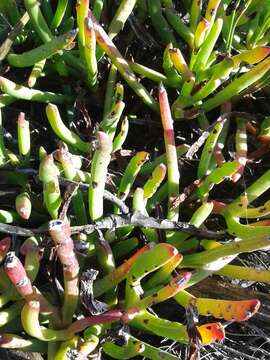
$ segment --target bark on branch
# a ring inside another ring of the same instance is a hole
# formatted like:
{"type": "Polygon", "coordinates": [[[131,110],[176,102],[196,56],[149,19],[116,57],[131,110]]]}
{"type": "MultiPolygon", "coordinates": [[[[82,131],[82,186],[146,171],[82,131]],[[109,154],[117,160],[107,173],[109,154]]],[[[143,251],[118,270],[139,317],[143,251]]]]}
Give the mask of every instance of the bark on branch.
{"type": "MultiPolygon", "coordinates": [[[[125,215],[111,215],[104,218],[93,224],[89,224],[80,226],[75,226],[71,227],[71,234],[83,233],[90,234],[97,230],[117,229],[128,226],[157,229],[160,230],[171,230],[184,232],[188,234],[202,238],[222,240],[230,238],[228,234],[198,228],[186,222],[176,222],[168,220],[164,220],[156,219],[152,217],[148,217],[138,212],[125,215]]],[[[48,234],[48,229],[28,229],[17,226],[1,223],[0,224],[0,232],[21,236],[25,236],[27,237],[39,234],[48,234]]]]}

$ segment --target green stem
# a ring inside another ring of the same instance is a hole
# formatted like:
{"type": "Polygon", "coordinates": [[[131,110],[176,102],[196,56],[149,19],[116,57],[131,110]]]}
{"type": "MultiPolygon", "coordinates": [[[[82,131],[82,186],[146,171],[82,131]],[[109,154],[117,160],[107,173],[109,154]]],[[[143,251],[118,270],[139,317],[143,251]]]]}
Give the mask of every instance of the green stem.
{"type": "Polygon", "coordinates": [[[68,0],[58,0],[57,7],[50,26],[51,29],[55,29],[59,27],[62,21],[65,14],[68,3],[68,0]]]}
{"type": "Polygon", "coordinates": [[[31,141],[29,123],[25,118],[25,114],[21,112],[18,117],[17,124],[18,144],[19,152],[21,159],[21,164],[26,166],[29,162],[30,158],[31,145],[31,141]]]}
{"type": "Polygon", "coordinates": [[[154,28],[164,45],[168,45],[170,43],[176,44],[176,41],[170,28],[166,20],[163,16],[162,12],[161,1],[159,0],[147,0],[148,7],[148,11],[154,28]]]}
{"type": "Polygon", "coordinates": [[[10,65],[16,67],[27,67],[31,66],[52,56],[61,50],[70,45],[75,38],[77,34],[77,30],[76,29],[64,34],[63,34],[58,37],[56,37],[35,49],[25,52],[21,54],[8,54],[7,59],[10,65]]]}
{"type": "Polygon", "coordinates": [[[46,63],[46,59],[44,59],[39,62],[35,63],[32,70],[30,75],[29,76],[27,84],[31,88],[35,86],[36,82],[41,76],[46,63]]]}
{"type": "MultiPolygon", "coordinates": [[[[43,102],[47,103],[50,102],[58,104],[74,100],[72,96],[63,95],[50,92],[44,92],[37,90],[28,88],[22,85],[19,85],[3,77],[0,77],[0,87],[2,91],[13,98],[37,102],[43,102]]],[[[8,102],[12,99],[8,98],[8,102]]]]}
{"type": "Polygon", "coordinates": [[[210,56],[213,50],[222,29],[223,21],[222,19],[217,19],[203,43],[200,49],[196,58],[196,60],[192,69],[193,70],[198,74],[200,72],[204,70],[206,66],[210,56]]]}
{"type": "Polygon", "coordinates": [[[6,12],[8,16],[8,18],[12,25],[13,25],[17,24],[20,20],[21,16],[17,6],[17,4],[15,0],[5,0],[3,3],[4,9],[6,12]]]}
{"type": "Polygon", "coordinates": [[[239,216],[243,213],[244,215],[242,200],[243,196],[245,197],[247,205],[251,203],[255,200],[270,188],[270,170],[268,170],[261,176],[256,180],[246,189],[244,193],[240,195],[237,199],[232,202],[231,204],[227,205],[224,211],[224,212],[225,217],[228,212],[230,215],[239,216]]]}
{"type": "Polygon", "coordinates": [[[112,151],[113,153],[118,151],[121,150],[124,143],[128,135],[129,127],[129,122],[127,117],[125,117],[121,124],[121,128],[118,135],[116,136],[115,137],[113,143],[113,149],[112,151]]]}
{"type": "Polygon", "coordinates": [[[109,290],[117,285],[124,280],[127,276],[132,266],[135,262],[137,258],[139,258],[142,254],[148,250],[151,246],[147,245],[140,249],[133,255],[127,260],[124,262],[111,273],[107,275],[103,278],[98,280],[94,283],[94,291],[95,297],[98,297],[105,293],[109,290]]]}
{"type": "Polygon", "coordinates": [[[107,175],[107,169],[111,159],[112,146],[112,142],[109,136],[103,132],[97,132],[98,143],[98,147],[94,154],[91,165],[91,179],[89,189],[89,209],[91,220],[95,221],[99,219],[103,216],[103,195],[105,187],[107,175]]]}
{"type": "Polygon", "coordinates": [[[104,5],[104,0],[94,0],[93,9],[93,14],[95,18],[99,21],[101,16],[104,5]]]}
{"type": "Polygon", "coordinates": [[[97,81],[97,77],[98,71],[96,56],[96,38],[94,29],[93,24],[90,18],[85,18],[84,27],[85,40],[84,53],[84,57],[86,61],[88,75],[88,79],[89,83],[91,86],[95,86],[97,81]]]}
{"type": "Polygon", "coordinates": [[[113,64],[111,64],[110,69],[110,70],[106,86],[106,90],[104,103],[103,112],[103,121],[106,119],[111,110],[113,103],[113,96],[116,83],[117,71],[117,67],[113,64]]]}
{"type": "Polygon", "coordinates": [[[197,25],[201,15],[202,5],[202,0],[192,0],[190,12],[190,24],[189,24],[191,32],[194,33],[197,27],[197,25]]]}
{"type": "Polygon", "coordinates": [[[40,9],[39,2],[38,0],[24,0],[24,4],[27,11],[31,20],[31,23],[35,31],[44,43],[49,42],[53,37],[53,36],[44,18],[40,9]]]}
{"type": "Polygon", "coordinates": [[[182,263],[181,262],[181,267],[191,267],[207,269],[207,265],[222,260],[226,257],[234,256],[240,254],[244,252],[251,252],[262,249],[269,248],[270,242],[267,236],[258,236],[255,238],[253,237],[243,240],[227,243],[219,247],[213,249],[190,255],[186,255],[182,263]]]}
{"type": "Polygon", "coordinates": [[[164,138],[165,142],[167,163],[168,175],[168,205],[167,218],[170,220],[177,221],[179,216],[179,206],[173,206],[174,199],[179,195],[179,182],[180,172],[179,174],[177,155],[175,143],[173,121],[171,114],[170,105],[169,105],[167,93],[165,89],[162,84],[159,90],[159,96],[160,108],[163,130],[164,128],[164,138]]]}
{"type": "Polygon", "coordinates": [[[135,180],[135,179],[139,172],[143,164],[148,160],[149,156],[150,155],[146,152],[143,151],[139,152],[130,160],[128,165],[122,177],[119,187],[118,192],[118,197],[122,199],[120,200],[125,200],[127,197],[135,180]]]}
{"type": "Polygon", "coordinates": [[[165,14],[168,21],[173,28],[188,44],[190,48],[192,48],[194,39],[194,36],[192,32],[185,24],[180,17],[175,11],[174,9],[168,6],[169,7],[165,7],[165,14]]]}
{"type": "Polygon", "coordinates": [[[120,359],[130,359],[138,355],[142,356],[148,359],[159,360],[176,360],[180,358],[160,349],[150,345],[140,340],[129,334],[127,334],[128,340],[127,345],[119,346],[112,342],[105,342],[102,348],[106,354],[113,358],[120,359]]]}
{"type": "Polygon", "coordinates": [[[198,178],[200,179],[209,174],[212,170],[210,166],[211,165],[211,161],[213,158],[213,154],[221,132],[223,128],[224,124],[227,119],[223,117],[222,117],[217,120],[217,121],[213,129],[209,135],[206,141],[201,155],[197,173],[198,178]]]}
{"type": "MultiPolygon", "coordinates": [[[[141,175],[145,176],[149,176],[153,171],[156,167],[162,163],[167,164],[167,161],[166,154],[162,154],[154,159],[153,161],[150,161],[143,165],[141,171],[141,175]]],[[[180,159],[182,155],[183,155],[188,151],[189,147],[187,144],[177,145],[176,148],[177,158],[180,159]]]]}
{"type": "Polygon", "coordinates": [[[53,219],[58,219],[58,211],[61,205],[62,200],[59,185],[58,179],[59,171],[55,164],[54,165],[54,160],[52,155],[46,155],[42,160],[40,164],[39,171],[39,178],[41,182],[42,180],[43,186],[43,192],[44,202],[49,213],[53,219]]]}
{"type": "Polygon", "coordinates": [[[217,275],[224,276],[234,279],[236,278],[239,279],[243,280],[260,282],[269,283],[270,281],[270,271],[268,270],[259,269],[255,268],[247,267],[235,265],[227,265],[223,267],[223,268],[216,272],[217,275]]]}
{"type": "Polygon", "coordinates": [[[231,99],[232,97],[237,95],[253,84],[262,79],[265,74],[269,71],[270,67],[270,61],[268,58],[266,59],[238,78],[234,80],[223,89],[210,99],[205,101],[202,106],[203,110],[207,112],[231,99]]]}
{"type": "Polygon", "coordinates": [[[122,0],[114,15],[114,16],[109,26],[109,36],[112,41],[118,33],[122,30],[128,18],[132,12],[136,4],[137,0],[122,0]]]}
{"type": "Polygon", "coordinates": [[[137,79],[131,68],[128,63],[123,57],[109,37],[100,25],[96,21],[93,17],[92,19],[94,24],[94,28],[96,33],[96,40],[100,46],[110,58],[115,66],[116,66],[119,72],[128,84],[141,99],[144,103],[152,109],[152,110],[157,111],[157,104],[155,100],[145,88],[137,79]]]}
{"type": "Polygon", "coordinates": [[[48,104],[46,108],[46,114],[50,124],[53,130],[59,138],[66,142],[66,143],[70,144],[79,150],[85,153],[90,153],[91,151],[91,144],[83,141],[79,136],[66,127],[62,120],[58,109],[57,106],[56,106],[52,104],[48,104]]]}

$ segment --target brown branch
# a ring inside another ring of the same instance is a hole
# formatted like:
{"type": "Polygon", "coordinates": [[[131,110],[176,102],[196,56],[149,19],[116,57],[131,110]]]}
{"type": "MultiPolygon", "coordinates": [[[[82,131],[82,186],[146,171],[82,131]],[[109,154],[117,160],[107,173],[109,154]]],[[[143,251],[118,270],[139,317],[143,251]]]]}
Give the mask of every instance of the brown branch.
{"type": "Polygon", "coordinates": [[[34,236],[38,234],[44,234],[48,233],[48,230],[31,229],[23,228],[19,226],[16,226],[3,223],[0,223],[0,232],[19,236],[28,237],[34,236]]]}
{"type": "Polygon", "coordinates": [[[59,217],[60,220],[64,220],[67,214],[68,208],[69,210],[70,203],[73,197],[77,191],[79,187],[80,186],[75,184],[71,184],[69,185],[68,185],[66,190],[64,194],[64,202],[62,205],[62,206],[59,217]]]}
{"type": "MultiPolygon", "coordinates": [[[[121,200],[116,196],[107,190],[105,190],[103,195],[104,199],[112,203],[118,207],[123,214],[127,214],[129,213],[129,209],[127,205],[121,200]]],[[[88,191],[89,185],[84,183],[82,183],[75,181],[69,180],[61,176],[58,176],[58,180],[60,185],[65,186],[72,185],[79,186],[79,188],[83,191],[88,191]]],[[[27,168],[24,168],[20,169],[16,169],[16,172],[23,173],[30,175],[36,176],[36,181],[40,181],[36,175],[38,173],[35,169],[27,168]]],[[[1,170],[6,171],[14,171],[14,167],[10,166],[5,166],[1,168],[1,170]]],[[[0,195],[3,195],[5,193],[1,194],[0,192],[0,195]]]]}
{"type": "MultiPolygon", "coordinates": [[[[93,224],[89,224],[80,226],[75,226],[71,227],[71,234],[83,233],[90,234],[97,230],[117,229],[129,226],[155,229],[162,230],[168,230],[179,231],[202,238],[222,240],[227,239],[229,235],[225,233],[221,233],[198,228],[186,222],[176,222],[164,219],[165,220],[156,219],[152,217],[148,217],[138,212],[125,215],[111,215],[93,224]]],[[[48,234],[48,229],[28,229],[17,226],[1,223],[0,224],[0,232],[27,237],[39,234],[48,234]]]]}
{"type": "MultiPolygon", "coordinates": [[[[118,197],[106,190],[104,190],[104,199],[108,200],[109,201],[118,207],[123,214],[127,214],[129,213],[129,209],[122,200],[121,201],[118,197]]],[[[82,191],[87,191],[89,187],[89,185],[87,184],[69,180],[60,176],[58,178],[60,185],[65,185],[69,184],[78,185],[82,191]]]]}
{"type": "Polygon", "coordinates": [[[254,120],[258,117],[257,116],[249,113],[243,112],[234,111],[230,112],[227,112],[219,116],[219,117],[214,123],[209,126],[207,130],[204,131],[197,141],[193,143],[187,152],[185,157],[188,159],[192,159],[194,155],[206,141],[215,125],[219,122],[224,122],[232,118],[240,117],[246,120],[247,121],[254,120]]]}
{"type": "Polygon", "coordinates": [[[4,42],[1,44],[0,49],[0,62],[1,60],[2,62],[9,52],[10,49],[15,39],[20,33],[29,20],[30,19],[28,14],[26,11],[18,22],[13,28],[8,35],[4,42]]]}

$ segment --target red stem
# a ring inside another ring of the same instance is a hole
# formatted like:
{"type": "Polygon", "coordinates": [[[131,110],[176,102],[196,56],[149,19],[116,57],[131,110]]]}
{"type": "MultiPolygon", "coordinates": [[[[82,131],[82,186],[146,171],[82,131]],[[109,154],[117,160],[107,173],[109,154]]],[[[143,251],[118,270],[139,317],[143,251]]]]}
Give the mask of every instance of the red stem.
{"type": "Polygon", "coordinates": [[[31,295],[33,294],[33,289],[32,285],[20,260],[16,257],[14,252],[8,252],[6,258],[4,265],[4,270],[7,275],[12,283],[14,284],[17,290],[20,294],[22,297],[27,298],[31,295]]]}
{"type": "Polygon", "coordinates": [[[56,246],[56,251],[62,265],[63,265],[64,283],[65,291],[64,295],[63,314],[62,313],[64,322],[67,324],[71,323],[73,315],[76,309],[78,300],[79,292],[79,264],[74,251],[74,245],[73,241],[71,237],[71,231],[69,223],[67,221],[55,220],[49,222],[49,231],[52,238],[56,246]]]}
{"type": "Polygon", "coordinates": [[[82,331],[87,327],[99,324],[110,323],[115,321],[119,321],[123,315],[123,311],[122,311],[118,309],[114,309],[100,315],[93,316],[87,317],[83,319],[78,320],[69,326],[68,331],[72,332],[73,333],[77,333],[82,331]]]}

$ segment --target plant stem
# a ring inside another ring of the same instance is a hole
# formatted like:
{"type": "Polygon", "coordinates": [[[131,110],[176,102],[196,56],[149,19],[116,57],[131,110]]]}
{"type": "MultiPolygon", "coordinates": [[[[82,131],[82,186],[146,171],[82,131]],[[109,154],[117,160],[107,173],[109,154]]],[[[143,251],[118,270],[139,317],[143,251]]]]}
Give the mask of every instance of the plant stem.
{"type": "MultiPolygon", "coordinates": [[[[28,88],[22,85],[19,85],[3,77],[0,77],[0,87],[3,92],[7,94],[13,98],[37,102],[44,102],[46,103],[51,102],[57,104],[61,104],[67,101],[68,102],[73,100],[72,96],[57,94],[50,92],[43,92],[39,90],[33,89],[28,88]]],[[[9,98],[8,101],[12,101],[9,98]]]]}
{"type": "Polygon", "coordinates": [[[62,312],[63,321],[65,325],[69,325],[72,321],[73,316],[77,306],[79,294],[79,264],[76,257],[74,250],[74,244],[71,238],[70,226],[67,222],[63,222],[59,220],[49,222],[49,231],[52,238],[55,244],[56,248],[57,254],[63,267],[64,279],[64,286],[65,290],[64,295],[64,301],[63,305],[62,312]]]}
{"type": "Polygon", "coordinates": [[[270,247],[270,242],[267,236],[261,236],[255,238],[253,237],[243,240],[236,241],[225,244],[217,248],[190,255],[186,255],[182,263],[181,262],[181,267],[193,267],[197,268],[207,269],[208,264],[219,261],[231,256],[237,255],[244,252],[252,252],[257,250],[266,249],[270,247]]]}
{"type": "Polygon", "coordinates": [[[156,102],[150,94],[144,87],[137,79],[131,68],[126,60],[125,60],[109,37],[100,25],[96,21],[93,16],[91,16],[93,21],[96,35],[96,40],[100,46],[110,58],[113,63],[117,68],[119,72],[123,77],[128,84],[147,106],[149,106],[152,110],[157,111],[158,109],[156,102]]]}
{"type": "MultiPolygon", "coordinates": [[[[160,108],[162,124],[164,131],[164,137],[166,152],[168,175],[168,205],[167,218],[170,220],[177,221],[179,216],[179,207],[174,207],[173,204],[174,199],[179,195],[179,181],[180,175],[178,167],[177,153],[176,151],[174,130],[170,107],[167,94],[165,89],[162,84],[159,89],[159,96],[160,108]]],[[[170,233],[170,238],[172,235],[170,233]]]]}
{"type": "Polygon", "coordinates": [[[100,219],[103,215],[103,196],[107,175],[107,169],[111,159],[112,146],[112,142],[109,136],[103,132],[97,132],[98,143],[98,147],[94,154],[91,165],[91,179],[89,189],[89,208],[90,216],[93,221],[100,219]]]}

